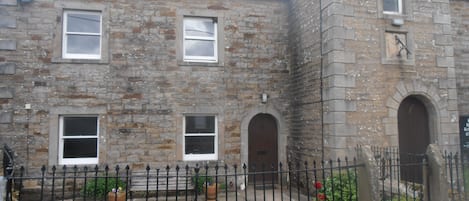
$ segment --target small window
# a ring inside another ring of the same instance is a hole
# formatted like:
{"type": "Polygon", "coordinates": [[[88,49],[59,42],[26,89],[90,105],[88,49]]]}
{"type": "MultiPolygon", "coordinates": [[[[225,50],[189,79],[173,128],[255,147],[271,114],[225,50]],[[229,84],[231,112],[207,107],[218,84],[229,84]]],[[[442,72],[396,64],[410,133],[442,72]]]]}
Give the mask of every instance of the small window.
{"type": "Polygon", "coordinates": [[[59,164],[98,164],[98,118],[95,116],[61,116],[59,126],[60,131],[59,150],[59,164]]]}
{"type": "Polygon", "coordinates": [[[217,131],[216,116],[185,116],[184,125],[184,160],[217,160],[217,131]]]}
{"type": "Polygon", "coordinates": [[[184,61],[193,62],[218,62],[217,49],[217,24],[215,18],[207,18],[185,17],[183,23],[183,47],[184,61]]]}
{"type": "Polygon", "coordinates": [[[383,13],[390,14],[402,14],[402,0],[383,0],[383,13]]]}
{"type": "Polygon", "coordinates": [[[101,57],[102,18],[101,13],[99,12],[75,11],[64,11],[63,32],[63,36],[62,53],[63,58],[70,59],[100,59],[101,57]]]}

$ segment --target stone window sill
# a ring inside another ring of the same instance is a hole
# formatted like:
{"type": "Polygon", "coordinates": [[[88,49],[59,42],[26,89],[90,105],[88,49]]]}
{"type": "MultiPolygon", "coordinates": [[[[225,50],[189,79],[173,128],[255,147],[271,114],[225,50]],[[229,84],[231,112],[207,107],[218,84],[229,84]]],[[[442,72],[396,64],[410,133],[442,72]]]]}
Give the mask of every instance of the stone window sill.
{"type": "Polygon", "coordinates": [[[56,58],[52,58],[51,62],[54,63],[68,63],[85,64],[109,64],[109,61],[106,59],[72,59],[56,58]]]}

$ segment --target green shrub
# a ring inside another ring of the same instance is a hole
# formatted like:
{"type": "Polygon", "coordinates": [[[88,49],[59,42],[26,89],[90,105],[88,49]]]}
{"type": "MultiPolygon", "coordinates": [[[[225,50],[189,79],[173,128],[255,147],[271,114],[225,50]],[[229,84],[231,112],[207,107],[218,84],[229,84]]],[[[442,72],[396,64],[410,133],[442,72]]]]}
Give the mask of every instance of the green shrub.
{"type": "Polygon", "coordinates": [[[324,182],[324,187],[319,191],[324,194],[327,200],[332,200],[333,197],[335,201],[357,200],[357,195],[356,174],[353,172],[344,172],[346,173],[336,174],[332,177],[327,178],[324,182]]]}
{"type": "MultiPolygon", "coordinates": [[[[86,185],[82,190],[82,194],[83,194],[87,197],[103,197],[114,188],[116,188],[116,178],[112,177],[108,177],[107,180],[107,186],[106,183],[106,178],[102,177],[100,177],[96,179],[92,179],[88,181],[87,181],[86,185]]],[[[117,187],[119,188],[125,189],[126,185],[127,184],[120,179],[117,179],[117,187]]]]}
{"type": "MultiPolygon", "coordinates": [[[[392,197],[391,201],[400,201],[415,200],[411,197],[407,197],[404,195],[402,195],[398,196],[396,195],[392,197]]],[[[418,199],[416,200],[421,200],[419,199],[418,199]]]]}

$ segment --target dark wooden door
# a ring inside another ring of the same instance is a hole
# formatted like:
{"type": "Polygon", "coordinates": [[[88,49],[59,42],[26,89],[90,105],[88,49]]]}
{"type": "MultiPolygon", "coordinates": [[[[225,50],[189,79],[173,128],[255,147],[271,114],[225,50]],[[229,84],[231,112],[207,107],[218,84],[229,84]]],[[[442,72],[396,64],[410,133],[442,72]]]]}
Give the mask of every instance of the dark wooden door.
{"type": "Polygon", "coordinates": [[[398,113],[399,150],[400,152],[401,178],[404,180],[422,183],[423,179],[422,174],[422,165],[418,164],[422,161],[423,157],[430,142],[429,129],[429,118],[427,110],[425,106],[421,101],[414,97],[409,97],[404,99],[399,108],[398,113]]]}
{"type": "MultiPolygon", "coordinates": [[[[249,126],[248,131],[249,139],[248,152],[249,172],[269,171],[272,170],[272,165],[275,171],[278,169],[278,152],[277,147],[278,143],[277,136],[278,135],[276,119],[272,116],[268,114],[258,114],[251,120],[249,126]]],[[[251,185],[255,179],[257,184],[261,184],[262,182],[269,183],[276,182],[277,176],[273,176],[269,173],[270,174],[258,174],[255,178],[252,176],[249,177],[251,185]]]]}

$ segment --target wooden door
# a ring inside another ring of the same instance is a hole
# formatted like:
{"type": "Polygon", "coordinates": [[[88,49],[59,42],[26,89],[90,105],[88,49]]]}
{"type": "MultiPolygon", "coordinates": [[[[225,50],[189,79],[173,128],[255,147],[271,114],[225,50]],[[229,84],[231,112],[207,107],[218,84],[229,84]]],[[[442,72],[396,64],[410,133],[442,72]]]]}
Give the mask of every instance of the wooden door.
{"type": "MultiPolygon", "coordinates": [[[[272,170],[272,166],[274,167],[274,171],[278,169],[278,148],[277,150],[278,143],[277,137],[278,135],[276,119],[272,116],[268,114],[258,114],[251,120],[249,126],[248,131],[249,139],[248,151],[249,173],[258,172],[263,170],[268,171],[272,170]]],[[[275,182],[277,178],[276,175],[272,177],[272,174],[259,174],[254,178],[251,174],[249,178],[251,185],[255,179],[257,184],[262,184],[262,182],[269,183],[275,182]]]]}
{"type": "Polygon", "coordinates": [[[421,101],[414,97],[409,97],[404,99],[399,108],[398,113],[398,121],[399,143],[401,179],[421,183],[423,182],[422,171],[422,166],[416,163],[421,163],[423,157],[430,142],[429,127],[429,118],[427,110],[425,106],[421,101]]]}

